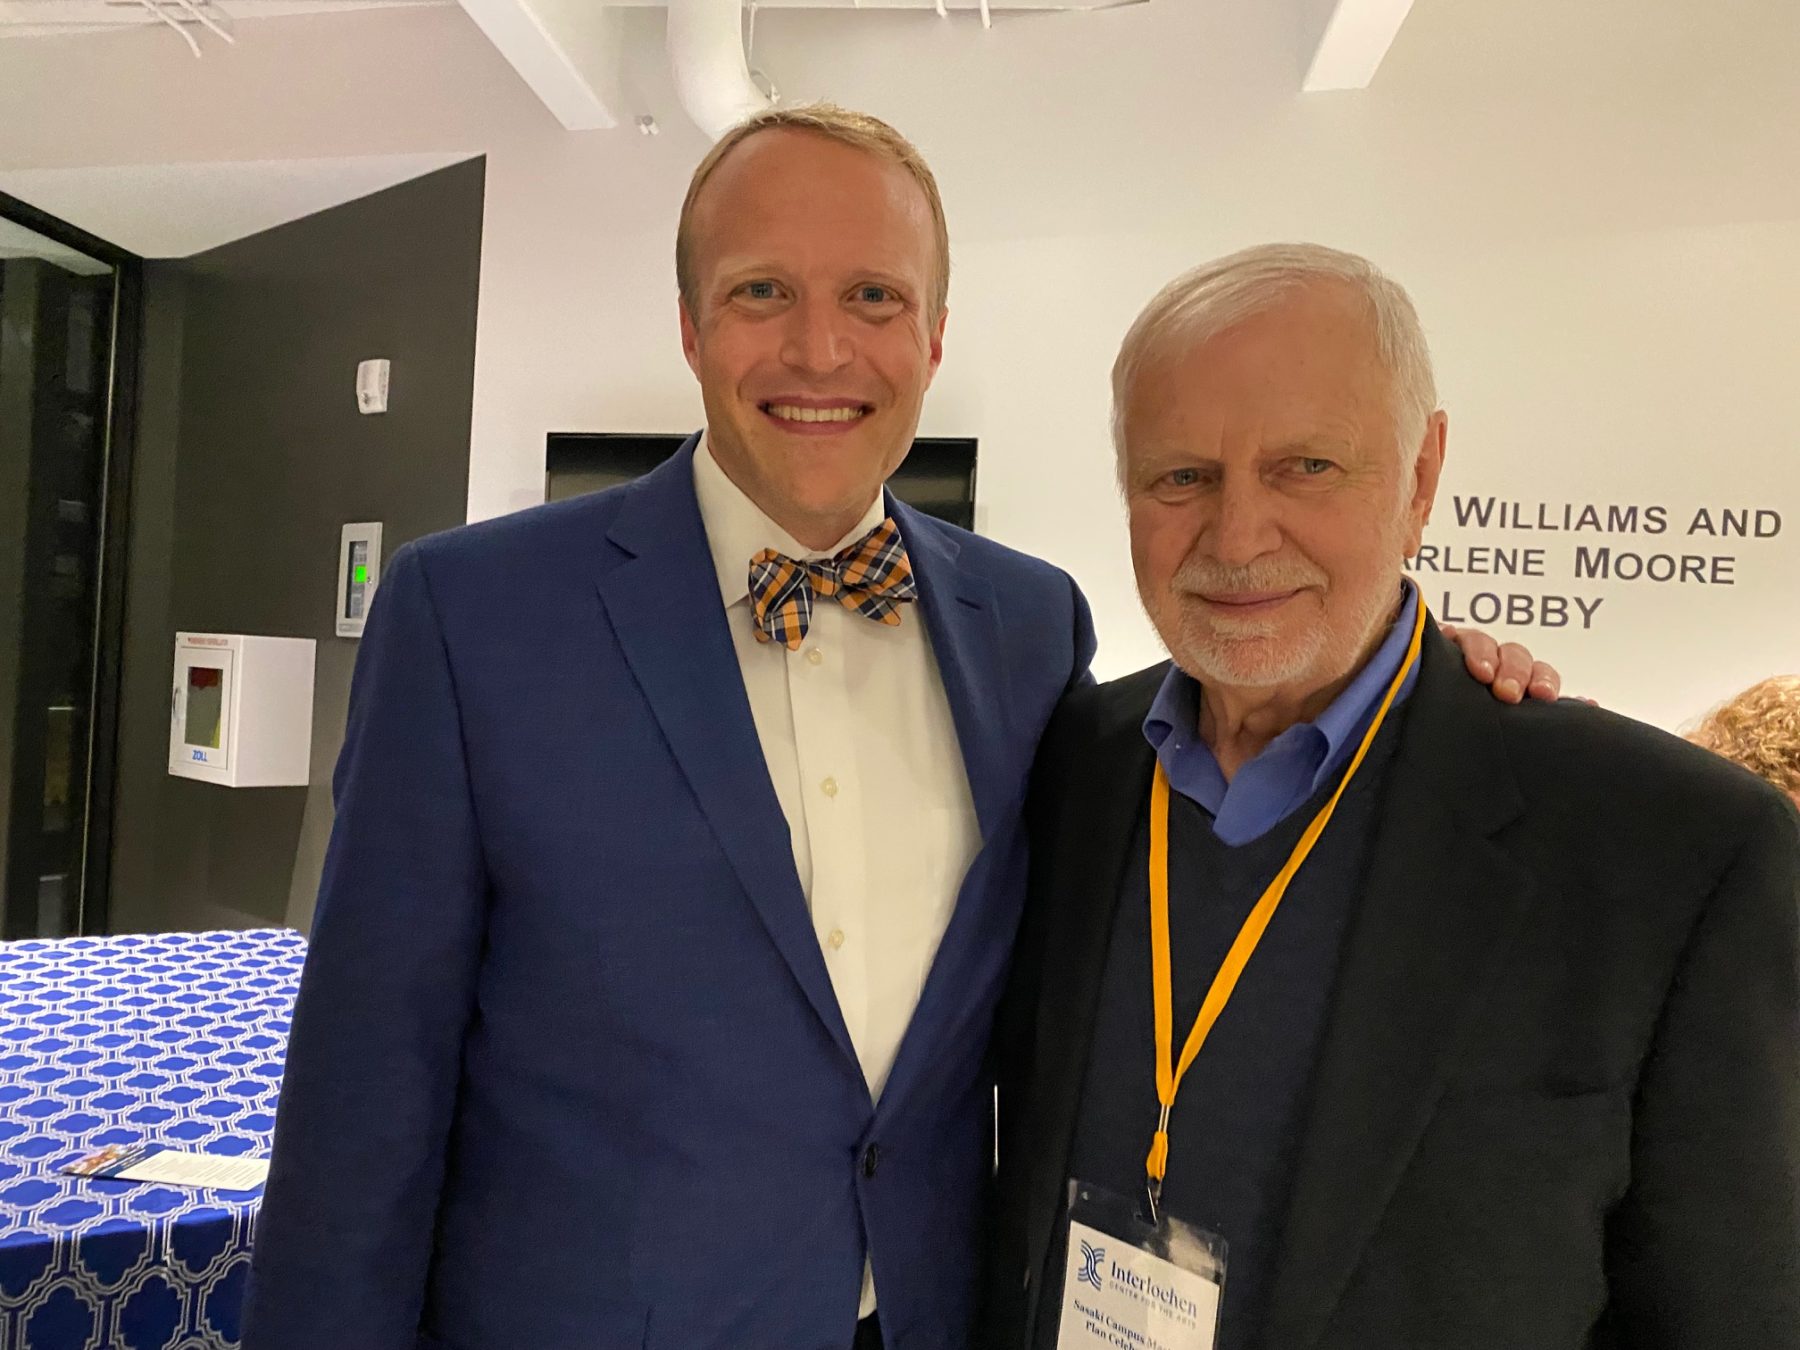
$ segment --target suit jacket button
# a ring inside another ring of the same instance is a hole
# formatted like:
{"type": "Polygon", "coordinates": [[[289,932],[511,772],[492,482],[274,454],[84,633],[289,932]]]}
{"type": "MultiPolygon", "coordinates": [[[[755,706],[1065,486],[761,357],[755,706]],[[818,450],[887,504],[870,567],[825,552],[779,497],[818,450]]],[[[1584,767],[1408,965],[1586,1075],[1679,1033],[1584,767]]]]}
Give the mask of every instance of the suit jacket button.
{"type": "Polygon", "coordinates": [[[861,1162],[862,1175],[867,1179],[872,1179],[876,1174],[879,1164],[880,1155],[878,1145],[874,1143],[870,1143],[865,1150],[861,1162]]]}

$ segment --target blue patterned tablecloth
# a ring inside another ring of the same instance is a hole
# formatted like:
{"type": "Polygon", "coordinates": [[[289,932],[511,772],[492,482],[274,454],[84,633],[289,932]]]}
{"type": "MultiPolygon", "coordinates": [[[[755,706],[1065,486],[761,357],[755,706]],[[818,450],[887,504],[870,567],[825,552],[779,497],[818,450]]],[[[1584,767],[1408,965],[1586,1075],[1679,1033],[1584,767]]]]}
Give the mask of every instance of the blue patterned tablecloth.
{"type": "Polygon", "coordinates": [[[252,1228],[261,1193],[198,1190],[63,1176],[57,1168],[106,1144],[149,1141],[189,1150],[267,1157],[304,941],[296,931],[265,930],[0,943],[0,1350],[223,1350],[237,1343],[252,1228]]]}

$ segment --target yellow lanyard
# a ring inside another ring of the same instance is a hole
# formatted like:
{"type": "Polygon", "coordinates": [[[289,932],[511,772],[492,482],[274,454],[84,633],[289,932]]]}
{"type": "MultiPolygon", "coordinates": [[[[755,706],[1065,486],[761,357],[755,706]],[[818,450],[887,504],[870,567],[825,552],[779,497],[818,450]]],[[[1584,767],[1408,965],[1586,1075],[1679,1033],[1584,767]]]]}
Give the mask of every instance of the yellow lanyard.
{"type": "Polygon", "coordinates": [[[1420,596],[1407,654],[1334,793],[1307,827],[1290,856],[1251,911],[1208,990],[1177,1065],[1172,1063],[1173,1024],[1168,885],[1168,827],[1170,784],[1159,759],[1154,772],[1150,816],[1149,869],[1157,1091],[1161,1112],[1147,1161],[1148,1189],[1154,1217],[1168,1163],[1170,1114],[1185,1073],[1200,1052],[1269,925],[1291,881],[1316,844],[1379,731],[1401,687],[1419,659],[1427,609],[1420,596]]]}

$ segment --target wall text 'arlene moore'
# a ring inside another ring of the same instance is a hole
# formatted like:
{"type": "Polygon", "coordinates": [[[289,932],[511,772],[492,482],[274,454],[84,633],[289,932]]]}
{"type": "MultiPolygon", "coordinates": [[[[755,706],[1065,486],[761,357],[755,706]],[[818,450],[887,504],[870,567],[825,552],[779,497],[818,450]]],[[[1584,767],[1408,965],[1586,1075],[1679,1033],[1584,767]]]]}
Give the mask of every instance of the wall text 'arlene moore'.
{"type": "Polygon", "coordinates": [[[1783,513],[1774,507],[1522,501],[1493,496],[1454,495],[1450,502],[1454,528],[1464,537],[1453,543],[1425,542],[1405,567],[1416,578],[1435,617],[1444,623],[1593,630],[1606,602],[1635,591],[1650,592],[1667,586],[1730,587],[1739,584],[1741,568],[1760,562],[1783,532],[1783,513]]]}

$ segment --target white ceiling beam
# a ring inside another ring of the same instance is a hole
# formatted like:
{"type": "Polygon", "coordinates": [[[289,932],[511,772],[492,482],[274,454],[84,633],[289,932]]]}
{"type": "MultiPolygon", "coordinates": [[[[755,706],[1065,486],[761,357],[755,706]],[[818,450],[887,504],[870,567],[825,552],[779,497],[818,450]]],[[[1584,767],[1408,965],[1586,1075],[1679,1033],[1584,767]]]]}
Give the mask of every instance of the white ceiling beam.
{"type": "Polygon", "coordinates": [[[1414,4],[1414,0],[1302,0],[1302,33],[1305,74],[1302,86],[1305,92],[1364,89],[1370,84],[1414,4]]]}
{"type": "Polygon", "coordinates": [[[619,15],[608,6],[590,3],[559,3],[555,0],[460,0],[460,5],[562,125],[569,130],[611,129],[617,125],[616,95],[609,99],[610,74],[618,69],[620,45],[619,15]]]}

